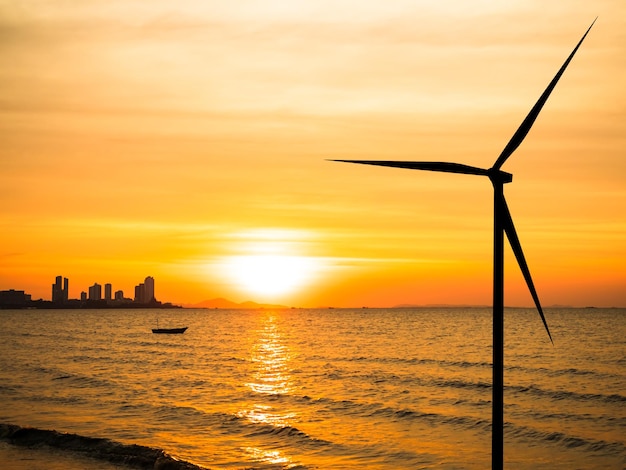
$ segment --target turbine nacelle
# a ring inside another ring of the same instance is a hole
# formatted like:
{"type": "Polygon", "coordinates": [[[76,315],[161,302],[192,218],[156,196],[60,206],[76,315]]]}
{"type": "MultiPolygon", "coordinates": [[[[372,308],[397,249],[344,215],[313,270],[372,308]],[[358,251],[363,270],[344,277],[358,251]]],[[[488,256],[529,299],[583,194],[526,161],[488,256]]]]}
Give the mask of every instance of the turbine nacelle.
{"type": "Polygon", "coordinates": [[[492,168],[487,171],[490,180],[495,184],[502,184],[511,183],[513,179],[513,175],[498,169],[492,168]]]}

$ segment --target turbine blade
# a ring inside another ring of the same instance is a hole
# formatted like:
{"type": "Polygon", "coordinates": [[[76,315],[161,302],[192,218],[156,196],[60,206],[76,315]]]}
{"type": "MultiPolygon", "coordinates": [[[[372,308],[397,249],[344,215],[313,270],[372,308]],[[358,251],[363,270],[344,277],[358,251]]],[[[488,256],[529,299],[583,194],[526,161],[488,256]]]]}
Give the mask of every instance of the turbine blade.
{"type": "Polygon", "coordinates": [[[550,83],[508,143],[494,164],[493,169],[498,170],[518,147],[525,138],[536,119],[562,75],[585,38],[597,19],[596,18],[580,40],[576,46],[550,83]]]}
{"type": "Polygon", "coordinates": [[[467,174],[486,176],[488,175],[488,170],[463,164],[443,162],[419,162],[397,161],[354,160],[330,160],[332,161],[371,165],[392,167],[408,169],[432,171],[467,174]]]}
{"type": "Polygon", "coordinates": [[[504,229],[508,239],[516,258],[525,279],[528,287],[547,332],[552,343],[554,343],[543,312],[525,257],[509,210],[504,197],[502,197],[502,208],[504,211],[503,218],[504,229]]]}

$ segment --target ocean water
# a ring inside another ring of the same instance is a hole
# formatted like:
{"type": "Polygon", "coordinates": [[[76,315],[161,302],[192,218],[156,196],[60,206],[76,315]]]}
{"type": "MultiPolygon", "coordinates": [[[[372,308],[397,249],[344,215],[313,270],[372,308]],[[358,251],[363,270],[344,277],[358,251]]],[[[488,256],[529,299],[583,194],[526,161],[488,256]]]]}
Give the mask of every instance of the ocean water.
{"type": "MultiPolygon", "coordinates": [[[[0,310],[0,422],[49,429],[161,448],[179,458],[211,469],[482,469],[491,467],[491,309],[421,308],[417,309],[157,310],[0,310]],[[158,317],[160,326],[190,326],[184,335],[152,335],[158,317]]],[[[556,344],[552,346],[537,313],[529,308],[505,310],[505,467],[519,469],[624,469],[626,465],[626,309],[547,309],[546,316],[556,344]]]]}

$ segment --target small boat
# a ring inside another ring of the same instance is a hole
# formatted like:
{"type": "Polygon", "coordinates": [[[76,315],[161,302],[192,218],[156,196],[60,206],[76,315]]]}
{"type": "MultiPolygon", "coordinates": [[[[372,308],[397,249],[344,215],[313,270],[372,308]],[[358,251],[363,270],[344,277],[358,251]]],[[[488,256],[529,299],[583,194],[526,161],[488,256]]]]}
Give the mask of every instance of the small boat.
{"type": "Polygon", "coordinates": [[[156,328],[151,331],[155,334],[181,334],[185,332],[188,328],[189,327],[183,327],[179,328],[156,328]]]}

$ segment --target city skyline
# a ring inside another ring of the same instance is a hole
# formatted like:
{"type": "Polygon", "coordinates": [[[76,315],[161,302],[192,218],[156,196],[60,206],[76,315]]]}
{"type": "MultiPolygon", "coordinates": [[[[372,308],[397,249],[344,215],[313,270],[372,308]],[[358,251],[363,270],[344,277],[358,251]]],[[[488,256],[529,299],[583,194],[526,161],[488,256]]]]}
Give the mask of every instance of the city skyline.
{"type": "Polygon", "coordinates": [[[96,282],[88,287],[86,291],[82,290],[78,297],[71,297],[69,293],[70,279],[60,275],[55,277],[55,281],[52,285],[50,300],[43,298],[35,298],[25,290],[20,290],[13,287],[9,289],[0,289],[0,306],[5,308],[13,306],[18,307],[25,307],[36,305],[46,308],[52,306],[61,307],[108,306],[121,307],[126,305],[135,304],[149,306],[175,306],[169,302],[163,303],[157,300],[155,290],[155,279],[151,276],[147,276],[142,283],[135,285],[134,290],[134,297],[125,297],[123,290],[117,290],[113,293],[113,285],[109,283],[104,283],[104,295],[102,289],[102,285],[96,282]]]}
{"type": "MultiPolygon", "coordinates": [[[[134,297],[130,298],[124,296],[124,291],[120,289],[115,291],[114,296],[111,282],[104,284],[105,290],[103,296],[102,291],[102,285],[96,282],[89,286],[87,290],[81,290],[80,294],[76,297],[71,297],[69,293],[69,278],[60,275],[55,277],[55,281],[52,285],[52,293],[50,299],[52,303],[62,304],[72,300],[76,300],[87,301],[85,300],[98,301],[102,300],[109,301],[131,301],[141,303],[148,303],[157,301],[155,293],[155,279],[151,276],[147,276],[142,283],[135,285],[134,290],[134,297]]],[[[26,290],[19,290],[12,287],[9,289],[2,289],[3,292],[22,292],[31,297],[33,296],[26,293],[26,290]]],[[[37,300],[45,300],[47,299],[41,298],[37,300]]]]}
{"type": "MultiPolygon", "coordinates": [[[[120,301],[125,300],[133,300],[134,302],[145,303],[156,301],[154,277],[148,275],[141,284],[135,285],[134,290],[134,296],[132,299],[124,296],[124,291],[120,289],[115,291],[115,295],[113,295],[113,287],[112,283],[104,283],[105,291],[103,297],[102,293],[102,285],[97,282],[88,287],[88,291],[82,291],[78,298],[81,300],[108,300],[106,301],[116,300],[120,301]]],[[[69,295],[67,292],[65,300],[69,299],[69,295]]],[[[55,284],[53,284],[53,294],[55,289],[55,284]]],[[[57,276],[57,283],[61,276],[57,276]]],[[[66,282],[69,279],[64,278],[66,282]]]]}

